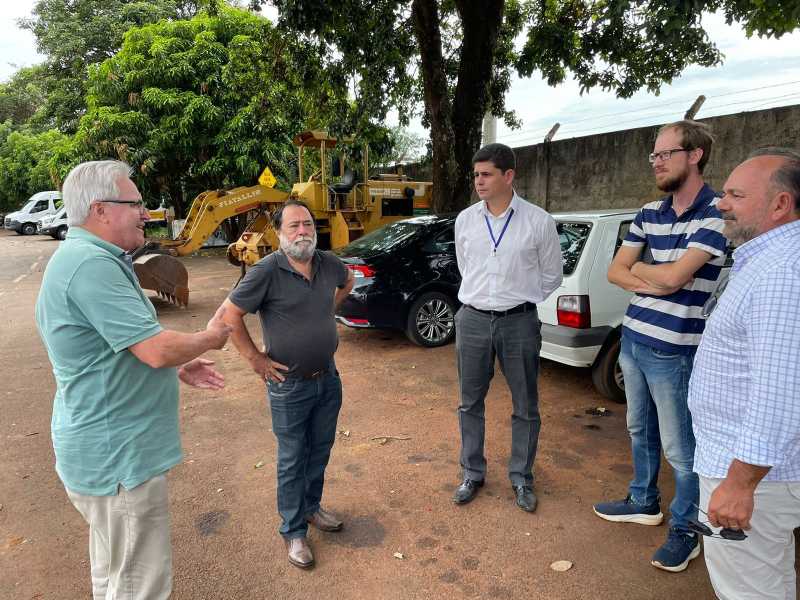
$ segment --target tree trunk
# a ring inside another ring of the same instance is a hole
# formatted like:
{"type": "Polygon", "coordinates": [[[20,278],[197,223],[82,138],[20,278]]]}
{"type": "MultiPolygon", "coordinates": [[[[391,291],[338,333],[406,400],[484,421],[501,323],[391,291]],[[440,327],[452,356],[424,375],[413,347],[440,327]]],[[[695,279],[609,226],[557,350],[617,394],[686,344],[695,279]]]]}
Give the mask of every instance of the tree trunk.
{"type": "Polygon", "coordinates": [[[491,79],[493,60],[503,14],[504,0],[494,0],[478,3],[467,0],[456,0],[456,6],[463,26],[463,36],[457,85],[452,104],[449,94],[442,52],[441,34],[439,26],[440,18],[437,0],[414,0],[412,4],[412,18],[421,58],[425,103],[431,125],[433,200],[433,210],[437,213],[458,211],[468,205],[471,187],[471,158],[480,145],[482,118],[488,104],[488,83],[491,79]]]}
{"type": "Polygon", "coordinates": [[[443,60],[437,0],[413,0],[412,5],[412,18],[420,52],[425,104],[431,127],[432,163],[432,175],[433,189],[432,196],[433,212],[438,213],[449,212],[460,208],[454,201],[453,193],[458,175],[458,169],[453,149],[455,141],[451,120],[452,112],[443,60]]]}
{"type": "Polygon", "coordinates": [[[488,0],[484,2],[475,2],[471,0],[456,0],[455,4],[462,24],[463,39],[460,51],[458,79],[455,90],[452,126],[455,135],[454,149],[458,175],[453,192],[453,198],[459,209],[468,205],[472,187],[472,157],[481,145],[482,123],[486,110],[490,103],[489,88],[500,29],[503,18],[505,0],[488,0]]]}

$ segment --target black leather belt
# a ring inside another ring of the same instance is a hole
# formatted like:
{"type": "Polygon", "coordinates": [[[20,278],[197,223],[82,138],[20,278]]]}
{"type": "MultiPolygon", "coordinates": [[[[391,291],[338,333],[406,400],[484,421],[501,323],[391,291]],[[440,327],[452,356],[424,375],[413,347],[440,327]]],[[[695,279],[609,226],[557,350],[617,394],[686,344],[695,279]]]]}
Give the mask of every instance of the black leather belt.
{"type": "Polygon", "coordinates": [[[308,373],[295,371],[296,372],[287,373],[286,376],[288,378],[294,378],[304,380],[310,380],[319,378],[332,371],[330,367],[327,367],[313,372],[308,373]]]}
{"type": "Polygon", "coordinates": [[[536,304],[529,302],[525,302],[525,303],[518,305],[507,310],[483,310],[470,305],[464,305],[475,311],[497,317],[503,317],[519,313],[532,312],[536,312],[536,304]]]}

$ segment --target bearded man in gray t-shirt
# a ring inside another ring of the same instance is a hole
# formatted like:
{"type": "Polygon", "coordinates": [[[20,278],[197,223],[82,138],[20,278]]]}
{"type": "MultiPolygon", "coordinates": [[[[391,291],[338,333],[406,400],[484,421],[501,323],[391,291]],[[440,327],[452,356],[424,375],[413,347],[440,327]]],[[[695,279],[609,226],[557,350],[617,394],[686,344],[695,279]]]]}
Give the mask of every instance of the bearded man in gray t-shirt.
{"type": "Polygon", "coordinates": [[[316,250],[316,235],[313,216],[305,203],[291,198],[274,214],[274,227],[280,240],[280,249],[261,260],[249,271],[223,304],[226,308],[225,319],[232,329],[231,338],[238,351],[267,385],[273,430],[278,442],[277,473],[277,502],[282,524],[279,530],[286,541],[289,563],[305,569],[315,563],[306,538],[309,523],[324,531],[339,531],[343,523],[320,506],[326,468],[335,438],[338,415],[342,400],[341,382],[333,359],[338,343],[334,309],[349,293],[353,285],[353,276],[341,260],[330,253],[316,250]],[[258,313],[261,322],[265,351],[257,349],[244,323],[246,313],[258,313]]]}

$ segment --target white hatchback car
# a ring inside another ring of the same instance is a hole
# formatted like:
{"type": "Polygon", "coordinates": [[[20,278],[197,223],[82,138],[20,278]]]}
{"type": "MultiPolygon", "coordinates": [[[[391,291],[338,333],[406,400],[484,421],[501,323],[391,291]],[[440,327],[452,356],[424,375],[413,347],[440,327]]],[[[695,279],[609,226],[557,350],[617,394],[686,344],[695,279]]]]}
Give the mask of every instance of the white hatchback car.
{"type": "MultiPolygon", "coordinates": [[[[607,272],[614,255],[625,237],[638,209],[603,210],[554,213],[561,244],[564,267],[563,283],[548,299],[537,305],[542,326],[542,358],[577,367],[591,367],[593,383],[601,394],[614,401],[625,402],[624,381],[618,362],[622,321],[632,294],[608,282],[607,272]]],[[[727,278],[731,261],[730,250],[720,278],[720,284],[727,278]]]]}
{"type": "Polygon", "coordinates": [[[621,323],[632,294],[608,282],[607,271],[613,257],[625,237],[638,209],[604,210],[554,213],[561,244],[564,267],[563,283],[550,297],[537,306],[542,326],[542,358],[577,367],[591,367],[594,385],[601,394],[618,402],[625,402],[623,377],[617,361],[620,344],[621,323]]]}

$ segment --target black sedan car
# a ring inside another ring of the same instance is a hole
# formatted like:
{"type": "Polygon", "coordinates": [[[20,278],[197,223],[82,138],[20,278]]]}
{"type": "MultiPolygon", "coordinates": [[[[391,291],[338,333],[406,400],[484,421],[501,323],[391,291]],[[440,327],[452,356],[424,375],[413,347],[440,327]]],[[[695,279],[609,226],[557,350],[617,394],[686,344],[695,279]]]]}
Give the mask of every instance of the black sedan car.
{"type": "Polygon", "coordinates": [[[335,252],[355,274],[355,286],[337,310],[337,319],[348,326],[359,328],[387,328],[403,330],[411,341],[422,346],[434,347],[449,343],[455,336],[454,316],[459,304],[457,299],[460,277],[456,261],[454,235],[455,215],[425,215],[393,223],[364,236],[335,252]]]}

